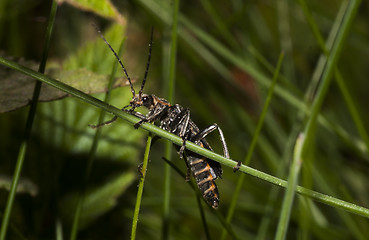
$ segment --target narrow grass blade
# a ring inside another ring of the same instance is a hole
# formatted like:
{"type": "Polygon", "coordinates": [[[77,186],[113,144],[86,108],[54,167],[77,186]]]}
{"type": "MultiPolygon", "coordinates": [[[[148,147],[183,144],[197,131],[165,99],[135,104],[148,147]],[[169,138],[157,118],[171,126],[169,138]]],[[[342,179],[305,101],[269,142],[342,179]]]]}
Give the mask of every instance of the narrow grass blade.
{"type": "MultiPolygon", "coordinates": [[[[276,70],[274,74],[273,81],[268,91],[267,97],[260,117],[257,125],[255,131],[252,141],[243,162],[245,165],[249,165],[253,153],[259,136],[263,125],[268,108],[274,92],[274,88],[277,82],[279,74],[279,71],[282,65],[284,55],[285,54],[281,53],[277,65],[276,70]]],[[[237,201],[242,189],[243,184],[245,179],[245,175],[241,175],[237,182],[236,188],[227,214],[227,223],[230,223],[236,208],[237,201]]],[[[221,239],[225,239],[226,235],[224,230],[221,239]]]]}
{"type": "Polygon", "coordinates": [[[290,23],[289,2],[286,0],[277,1],[278,21],[278,27],[280,39],[280,45],[281,51],[283,51],[285,55],[285,61],[283,65],[283,70],[281,71],[286,77],[291,82],[296,84],[295,67],[293,56],[293,45],[291,37],[292,33],[291,34],[290,23]]]}
{"type": "Polygon", "coordinates": [[[298,179],[302,161],[302,147],[304,143],[304,137],[301,133],[297,139],[295,147],[293,160],[290,169],[290,173],[288,178],[288,182],[287,189],[285,193],[281,211],[275,239],[280,240],[285,239],[289,223],[289,221],[294,200],[296,186],[297,186],[298,179]]]}
{"type": "Polygon", "coordinates": [[[211,238],[207,222],[206,223],[206,218],[205,213],[203,207],[201,203],[201,196],[198,194],[196,194],[196,198],[198,206],[200,213],[201,219],[203,224],[203,228],[205,233],[205,236],[207,240],[210,240],[211,238]]]}
{"type": "Polygon", "coordinates": [[[352,23],[356,14],[360,1],[358,0],[350,1],[345,9],[344,17],[341,24],[333,43],[332,49],[328,58],[326,66],[321,78],[321,82],[312,105],[309,118],[305,128],[304,133],[306,137],[306,143],[308,143],[313,132],[312,128],[315,124],[322,104],[328,90],[334,70],[344,44],[352,23]]]}
{"type": "MultiPolygon", "coordinates": [[[[138,118],[122,111],[118,108],[114,107],[63,83],[13,62],[0,57],[0,64],[2,64],[36,79],[55,87],[79,99],[113,114],[123,119],[132,124],[136,124],[139,120],[138,118]]],[[[296,191],[301,195],[312,198],[312,199],[337,208],[359,215],[369,218],[369,209],[344,201],[297,185],[296,191]]],[[[186,149],[218,162],[225,166],[233,168],[238,162],[234,160],[225,158],[219,154],[203,148],[191,142],[186,142],[186,149]]],[[[244,165],[241,166],[239,171],[250,175],[275,185],[285,188],[288,185],[286,181],[244,165]]],[[[183,142],[181,138],[154,125],[145,123],[140,128],[148,131],[162,138],[166,139],[179,146],[181,146],[183,142]]]]}
{"type": "Polygon", "coordinates": [[[55,236],[56,234],[55,239],[57,240],[61,240],[65,239],[63,237],[63,228],[61,220],[58,218],[55,225],[56,225],[55,227],[56,231],[55,231],[56,233],[55,236]]]}
{"type": "MultiPolygon", "coordinates": [[[[79,224],[78,224],[80,217],[81,213],[86,192],[86,189],[91,170],[93,165],[94,157],[96,153],[99,139],[100,139],[102,128],[97,128],[93,140],[90,151],[88,157],[84,180],[80,193],[80,197],[77,204],[76,211],[74,216],[70,239],[73,240],[77,238],[78,228],[79,224]]],[[[118,66],[118,61],[116,61],[113,66],[108,86],[108,90],[105,96],[104,102],[108,103],[110,99],[111,94],[111,90],[114,83],[115,74],[118,66]]],[[[105,115],[105,111],[101,111],[99,116],[98,125],[102,123],[104,120],[105,115]]],[[[120,48],[118,52],[118,56],[122,54],[123,49],[124,39],[121,44],[120,48]]]]}
{"type": "MultiPolygon", "coordinates": [[[[177,43],[178,22],[179,6],[179,0],[175,0],[173,6],[172,10],[173,14],[171,25],[171,44],[169,47],[169,58],[168,60],[169,64],[168,75],[165,79],[164,87],[167,91],[165,94],[169,102],[173,102],[174,98],[175,81],[176,67],[177,43]]],[[[171,173],[169,165],[164,165],[164,179],[163,210],[162,233],[162,239],[168,239],[169,237],[170,222],[169,220],[171,185],[171,173]]],[[[172,151],[173,145],[168,141],[165,145],[165,159],[171,160],[172,151]]]]}
{"type": "MultiPolygon", "coordinates": [[[[342,94],[346,103],[352,118],[359,133],[367,149],[369,149],[369,139],[368,135],[360,118],[358,111],[350,93],[342,76],[339,70],[335,67],[334,73],[335,79],[342,94]]],[[[339,27],[332,27],[332,32],[325,45],[324,40],[317,26],[304,0],[298,0],[301,6],[308,23],[323,53],[323,54],[319,60],[319,62],[325,62],[322,64],[322,71],[329,55],[330,48],[332,50],[333,41],[335,33],[333,30],[339,27]]],[[[364,239],[363,234],[357,227],[353,220],[352,216],[351,216],[344,212],[339,212],[339,216],[340,216],[342,220],[353,233],[357,239],[364,239]]],[[[312,75],[318,80],[312,80],[312,86],[309,86],[309,90],[306,95],[313,95],[308,92],[314,92],[317,87],[313,84],[318,81],[322,74],[321,74],[316,74],[312,75]]],[[[342,14],[338,14],[335,25],[340,26],[343,18],[344,18],[345,11],[341,10],[342,14]]],[[[341,9],[347,9],[349,6],[348,2],[343,2],[341,9]]],[[[327,186],[327,187],[321,189],[326,189],[327,193],[334,194],[334,191],[331,191],[331,188],[327,186]]],[[[318,182],[322,185],[322,181],[325,181],[323,177],[318,178],[323,180],[318,182]]],[[[353,11],[349,14],[354,14],[355,16],[355,11],[353,11]]],[[[356,4],[361,3],[358,0],[356,4]]],[[[319,174],[318,172],[315,174],[319,174]]],[[[310,204],[306,206],[310,206],[310,204]]]]}
{"type": "MultiPolygon", "coordinates": [[[[211,36],[194,24],[188,19],[182,15],[179,16],[179,21],[186,29],[190,29],[191,31],[200,41],[198,41],[186,31],[180,31],[179,36],[189,43],[187,44],[197,51],[201,52],[201,56],[206,61],[227,80],[233,79],[229,72],[220,61],[220,59],[209,50],[209,48],[216,52],[220,56],[249,74],[262,86],[266,87],[270,87],[271,81],[267,76],[237,54],[233,53],[222,44],[218,40],[211,36]],[[204,44],[200,43],[201,40],[204,44]]],[[[349,143],[360,152],[366,154],[368,151],[365,144],[363,148],[362,141],[354,138],[348,134],[346,130],[335,124],[327,121],[321,114],[318,118],[319,123],[328,130],[335,133],[349,143]]],[[[292,106],[309,114],[309,108],[305,103],[289,90],[286,89],[279,85],[275,86],[275,93],[292,106]]],[[[139,0],[138,2],[151,12],[162,21],[166,23],[170,22],[170,17],[168,14],[167,6],[161,2],[139,0]]]]}
{"type": "Polygon", "coordinates": [[[202,0],[200,1],[204,9],[208,14],[214,23],[215,26],[220,34],[220,36],[226,40],[234,49],[237,49],[238,45],[239,45],[230,31],[223,18],[218,14],[217,10],[214,5],[210,0],[202,0]]]}
{"type": "MultiPolygon", "coordinates": [[[[369,138],[368,134],[360,117],[359,112],[353,99],[339,70],[337,68],[334,74],[335,74],[335,79],[347,105],[348,110],[349,110],[358,132],[366,146],[366,149],[369,149],[369,138]]],[[[327,47],[324,43],[323,37],[319,30],[318,26],[313,19],[305,1],[303,0],[298,0],[301,6],[308,23],[321,49],[324,53],[327,58],[328,56],[328,52],[327,47]]]]}
{"type": "MultiPolygon", "coordinates": [[[[41,88],[41,82],[38,80],[35,86],[32,100],[31,105],[27,119],[24,135],[22,141],[19,152],[12,183],[5,209],[1,227],[0,232],[0,240],[5,240],[8,225],[15,196],[16,190],[21,173],[24,160],[27,149],[28,143],[30,136],[34,118],[36,113],[37,104],[41,88]]],[[[46,63],[53,30],[54,23],[57,9],[57,1],[55,0],[52,2],[51,9],[47,29],[46,28],[45,42],[43,50],[41,62],[39,68],[39,72],[42,73],[45,71],[45,67],[46,63]]]]}
{"type": "Polygon", "coordinates": [[[136,203],[134,211],[133,221],[132,221],[131,240],[136,239],[136,234],[138,219],[141,203],[143,193],[144,183],[146,175],[149,158],[150,149],[152,140],[152,138],[151,134],[149,134],[144,155],[144,159],[143,164],[141,170],[142,176],[141,176],[137,194],[136,203]]]}
{"type": "MultiPolygon", "coordinates": [[[[209,211],[213,213],[218,219],[222,225],[223,227],[232,238],[233,239],[239,239],[235,233],[230,225],[219,211],[215,210],[209,205],[206,203],[209,209],[209,211]]],[[[194,191],[197,196],[197,198],[201,204],[202,195],[196,184],[194,180],[188,182],[190,186],[194,191]]],[[[186,174],[185,174],[171,161],[166,160],[168,159],[163,158],[168,164],[172,168],[184,179],[186,178],[186,174]]],[[[205,234],[208,238],[210,238],[210,234],[208,231],[207,224],[205,219],[205,215],[203,215],[202,211],[203,213],[202,206],[200,209],[200,214],[202,222],[204,226],[205,234]]]]}

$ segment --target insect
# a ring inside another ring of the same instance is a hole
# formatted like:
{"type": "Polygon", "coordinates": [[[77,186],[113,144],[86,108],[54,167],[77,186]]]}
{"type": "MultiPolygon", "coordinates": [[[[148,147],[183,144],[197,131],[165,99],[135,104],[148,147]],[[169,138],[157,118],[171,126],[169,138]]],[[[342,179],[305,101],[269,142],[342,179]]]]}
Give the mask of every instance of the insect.
{"type": "MultiPolygon", "coordinates": [[[[153,38],[153,28],[152,30],[147,63],[144,77],[138,95],[135,91],[129,76],[122,62],[114,50],[98,29],[98,31],[101,37],[109,47],[119,62],[130,84],[131,90],[133,97],[129,104],[121,109],[141,119],[133,126],[137,129],[142,123],[160,121],[159,127],[184,139],[181,147],[176,146],[180,157],[185,159],[187,170],[187,175],[186,179],[189,179],[191,172],[196,182],[198,187],[207,203],[215,209],[218,208],[220,199],[217,186],[215,180],[222,177],[222,169],[219,163],[190,151],[185,149],[186,141],[190,141],[206,149],[213,151],[207,141],[205,140],[206,136],[215,130],[218,130],[224,153],[224,157],[229,158],[229,154],[223,133],[217,124],[213,124],[201,131],[191,119],[189,110],[177,104],[172,105],[166,100],[153,95],[144,94],[143,90],[148,73],[150,63],[153,38]],[[149,111],[146,116],[139,112],[133,111],[140,106],[146,107],[149,111]]],[[[117,115],[109,121],[94,126],[90,125],[94,129],[114,122],[117,118],[117,115]]]]}

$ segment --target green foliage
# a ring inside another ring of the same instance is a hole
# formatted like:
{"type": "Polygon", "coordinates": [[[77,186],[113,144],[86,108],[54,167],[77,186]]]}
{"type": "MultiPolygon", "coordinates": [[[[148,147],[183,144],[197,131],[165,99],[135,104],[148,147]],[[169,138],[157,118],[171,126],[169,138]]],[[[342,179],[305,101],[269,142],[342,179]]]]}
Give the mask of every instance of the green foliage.
{"type": "MultiPolygon", "coordinates": [[[[167,54],[172,21],[178,17],[176,66],[174,102],[191,109],[191,118],[202,128],[215,122],[223,129],[233,161],[247,159],[248,166],[242,166],[240,172],[232,173],[235,162],[223,158],[217,134],[211,134],[207,138],[217,154],[212,154],[189,143],[188,148],[223,164],[224,176],[217,181],[221,197],[219,210],[197,207],[196,196],[180,174],[172,170],[169,176],[170,186],[163,179],[166,163],[160,157],[171,153],[163,148],[163,141],[152,141],[142,200],[138,199],[135,178],[137,166],[143,161],[144,144],[143,131],[134,129],[131,124],[121,120],[101,129],[89,179],[84,183],[96,130],[88,128],[88,124],[96,124],[99,118],[98,107],[133,123],[138,120],[118,110],[132,98],[129,87],[112,90],[111,103],[114,108],[69,87],[15,65],[11,67],[69,93],[75,97],[38,105],[33,127],[11,213],[7,236],[11,239],[24,238],[69,238],[80,190],[86,188],[77,239],[129,239],[135,202],[140,203],[136,239],[157,239],[161,236],[176,239],[232,238],[247,239],[297,238],[332,239],[365,239],[368,234],[368,160],[369,139],[367,133],[369,116],[366,110],[367,97],[368,33],[367,11],[356,1],[331,2],[305,1],[202,1],[181,2],[178,16],[173,17],[172,5],[165,1],[153,0],[138,0],[114,6],[108,1],[99,1],[98,5],[92,1],[67,1],[59,6],[47,62],[59,62],[60,75],[72,73],[74,79],[83,78],[81,89],[99,80],[98,75],[110,75],[116,59],[91,25],[93,22],[102,27],[105,37],[116,51],[124,39],[124,53],[120,56],[130,76],[135,79],[142,79],[146,63],[150,29],[153,24],[155,29],[151,66],[144,92],[167,97],[166,79],[170,73],[167,54]],[[270,92],[273,77],[281,51],[285,56],[268,110],[261,113],[270,92]],[[245,183],[239,180],[241,173],[245,183]]],[[[45,25],[35,21],[36,16],[49,16],[49,5],[23,5],[21,9],[4,0],[0,5],[0,50],[5,50],[6,55],[39,60],[44,41],[45,25]]],[[[0,157],[1,191],[0,212],[4,214],[10,184],[27,115],[26,108],[0,115],[0,157]]],[[[179,145],[181,140],[147,123],[143,129],[179,145]]],[[[185,173],[185,165],[173,151],[171,162],[185,173]]],[[[116,76],[125,76],[119,68],[116,76]]],[[[93,96],[103,99],[104,93],[93,96]]],[[[9,66],[9,62],[1,60],[2,64],[9,66]]]]}

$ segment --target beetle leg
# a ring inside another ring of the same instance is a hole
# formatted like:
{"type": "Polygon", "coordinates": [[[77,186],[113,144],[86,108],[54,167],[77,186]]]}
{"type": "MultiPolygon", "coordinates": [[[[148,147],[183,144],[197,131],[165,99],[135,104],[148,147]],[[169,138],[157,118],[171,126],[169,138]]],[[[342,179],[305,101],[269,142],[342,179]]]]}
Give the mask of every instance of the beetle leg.
{"type": "Polygon", "coordinates": [[[180,127],[179,131],[178,136],[182,138],[183,142],[178,153],[181,159],[182,157],[183,159],[183,155],[185,148],[186,141],[189,139],[190,132],[188,130],[189,123],[190,117],[190,112],[187,108],[179,113],[173,121],[171,125],[172,130],[173,132],[178,128],[180,127]]]}
{"type": "MultiPolygon", "coordinates": [[[[133,108],[128,110],[125,108],[131,107],[131,105],[128,105],[120,109],[131,114],[141,119],[144,119],[145,117],[146,116],[138,112],[134,112],[133,109],[133,108]]],[[[114,116],[111,120],[101,123],[97,125],[95,125],[89,124],[88,126],[94,129],[99,128],[103,126],[108,125],[116,121],[118,117],[116,116],[114,116]]]]}
{"type": "Polygon", "coordinates": [[[104,122],[100,124],[96,125],[89,124],[88,126],[94,129],[99,128],[103,126],[108,125],[112,123],[117,120],[118,117],[116,116],[114,116],[111,120],[104,122]]]}
{"type": "Polygon", "coordinates": [[[189,165],[188,164],[187,158],[185,156],[186,170],[187,168],[185,180],[186,182],[190,181],[191,173],[191,169],[189,165]]]}
{"type": "Polygon", "coordinates": [[[182,136],[182,138],[183,142],[181,147],[180,148],[178,152],[180,158],[184,158],[183,157],[184,152],[187,139],[189,139],[189,136],[190,132],[186,132],[188,133],[184,136],[182,136]]]}
{"type": "Polygon", "coordinates": [[[157,105],[159,106],[149,111],[150,112],[146,115],[144,115],[138,112],[132,112],[131,114],[141,119],[141,120],[134,125],[134,126],[136,129],[146,122],[152,122],[158,119],[164,114],[166,114],[169,108],[167,105],[163,106],[161,105],[157,105]]]}
{"type": "Polygon", "coordinates": [[[228,149],[226,143],[224,135],[222,131],[218,125],[214,123],[203,130],[196,135],[191,139],[195,144],[203,139],[210,133],[217,129],[219,133],[221,142],[223,147],[224,157],[226,158],[230,158],[228,149]]]}

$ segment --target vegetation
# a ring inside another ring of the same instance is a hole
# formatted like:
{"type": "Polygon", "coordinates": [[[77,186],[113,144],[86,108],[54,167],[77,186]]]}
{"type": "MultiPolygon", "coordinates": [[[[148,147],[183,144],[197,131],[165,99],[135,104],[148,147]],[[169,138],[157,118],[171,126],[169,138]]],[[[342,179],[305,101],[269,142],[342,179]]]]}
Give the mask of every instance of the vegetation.
{"type": "Polygon", "coordinates": [[[356,0],[339,2],[305,1],[171,1],[143,0],[110,2],[106,1],[63,1],[50,3],[45,1],[20,4],[8,0],[0,2],[0,111],[0,207],[1,220],[0,239],[181,239],[365,239],[369,234],[368,182],[369,154],[367,96],[368,35],[367,4],[356,0]],[[145,124],[137,131],[132,126],[138,119],[119,110],[133,97],[128,86],[108,90],[117,82],[123,86],[125,76],[111,51],[100,37],[93,25],[98,27],[118,54],[138,90],[145,71],[151,27],[154,27],[154,42],[149,74],[144,92],[166,98],[191,110],[191,118],[202,128],[216,122],[224,132],[232,160],[222,158],[222,148],[216,132],[206,137],[217,155],[188,142],[187,148],[223,164],[223,178],[217,180],[221,200],[219,210],[211,209],[202,199],[192,181],[185,182],[186,167],[171,145],[181,143],[181,139],[150,124],[145,124]],[[33,79],[41,80],[43,89],[39,99],[47,102],[32,101],[33,105],[24,107],[31,97],[33,79]],[[113,117],[106,111],[122,118],[110,125],[96,130],[87,127],[113,117]],[[239,171],[232,172],[237,160],[244,162],[239,171]],[[73,97],[57,95],[54,88],[61,90],[73,97]]]}

